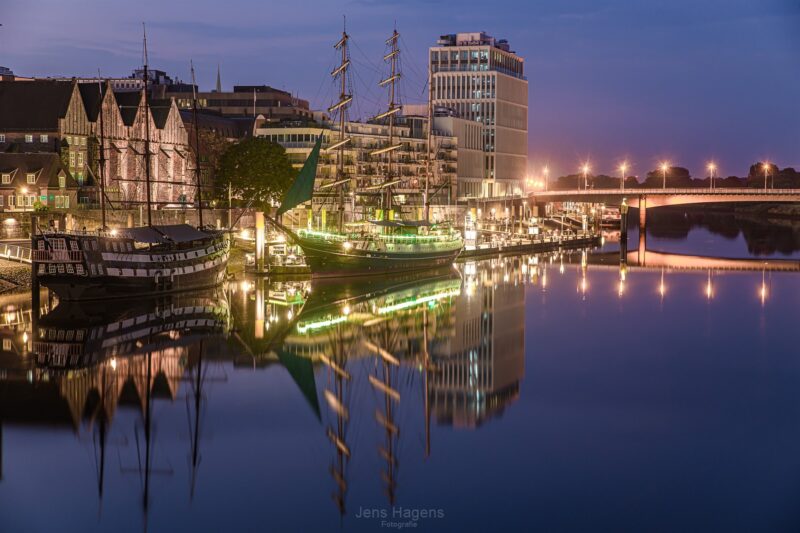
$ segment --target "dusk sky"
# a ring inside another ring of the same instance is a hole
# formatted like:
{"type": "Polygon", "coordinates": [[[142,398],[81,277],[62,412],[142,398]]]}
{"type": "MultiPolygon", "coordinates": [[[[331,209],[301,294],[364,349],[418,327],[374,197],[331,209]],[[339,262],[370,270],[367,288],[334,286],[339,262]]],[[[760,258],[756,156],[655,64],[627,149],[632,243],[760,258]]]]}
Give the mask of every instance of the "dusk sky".
{"type": "Polygon", "coordinates": [[[189,59],[194,59],[201,87],[212,88],[219,62],[224,89],[236,84],[266,84],[289,90],[318,108],[329,105],[333,92],[328,74],[336,60],[332,44],[339,38],[344,14],[353,45],[355,95],[358,102],[350,114],[365,117],[375,113],[385,97],[374,85],[378,78],[384,42],[395,22],[403,37],[404,102],[421,102],[425,97],[426,50],[440,34],[479,30],[510,41],[512,48],[525,58],[529,89],[529,133],[530,167],[533,172],[549,161],[553,175],[576,172],[580,162],[589,157],[595,173],[612,173],[623,158],[633,164],[632,174],[642,175],[662,159],[689,168],[695,177],[704,176],[705,161],[718,160],[721,175],[744,175],[750,163],[766,158],[782,167],[800,167],[800,0],[477,0],[443,1],[407,0],[306,1],[220,0],[125,1],[95,0],[0,0],[0,64],[23,76],[95,76],[99,67],[104,76],[126,77],[141,61],[141,21],[147,22],[151,66],[189,80],[189,59]]]}

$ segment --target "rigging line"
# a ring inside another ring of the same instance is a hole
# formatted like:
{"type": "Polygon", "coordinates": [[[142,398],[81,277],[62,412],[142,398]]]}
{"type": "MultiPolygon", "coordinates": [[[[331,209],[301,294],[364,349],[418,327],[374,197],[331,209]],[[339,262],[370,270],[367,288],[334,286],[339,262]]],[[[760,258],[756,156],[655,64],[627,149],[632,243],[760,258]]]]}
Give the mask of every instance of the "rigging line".
{"type": "Polygon", "coordinates": [[[351,42],[355,48],[373,68],[375,70],[378,72],[381,72],[382,67],[373,62],[368,55],[364,53],[364,52],[358,45],[356,41],[351,38],[351,42]]]}

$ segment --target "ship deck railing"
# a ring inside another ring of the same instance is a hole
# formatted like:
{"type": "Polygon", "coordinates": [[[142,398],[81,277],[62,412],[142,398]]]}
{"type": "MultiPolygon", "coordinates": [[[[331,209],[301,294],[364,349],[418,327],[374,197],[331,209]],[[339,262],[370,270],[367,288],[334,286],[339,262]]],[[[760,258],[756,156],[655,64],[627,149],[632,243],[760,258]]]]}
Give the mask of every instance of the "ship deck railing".
{"type": "Polygon", "coordinates": [[[67,250],[32,250],[32,261],[39,263],[83,263],[83,251],[67,250]]]}
{"type": "Polygon", "coordinates": [[[404,244],[426,244],[449,243],[461,240],[461,236],[459,232],[452,232],[445,234],[411,235],[404,235],[373,233],[369,232],[344,234],[331,233],[320,231],[303,229],[298,232],[301,237],[316,239],[323,241],[344,243],[349,241],[368,240],[380,241],[385,243],[404,244]]]}

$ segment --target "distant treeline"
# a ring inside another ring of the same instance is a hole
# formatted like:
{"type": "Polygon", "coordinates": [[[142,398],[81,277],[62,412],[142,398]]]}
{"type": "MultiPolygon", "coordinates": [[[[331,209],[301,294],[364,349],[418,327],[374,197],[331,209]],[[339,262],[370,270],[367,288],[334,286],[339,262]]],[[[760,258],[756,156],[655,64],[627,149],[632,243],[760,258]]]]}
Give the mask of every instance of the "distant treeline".
{"type": "MultiPolygon", "coordinates": [[[[757,163],[750,166],[749,172],[746,177],[729,176],[724,178],[715,176],[713,186],[723,188],[763,188],[765,183],[765,172],[763,163],[757,163]]],[[[666,186],[672,188],[708,188],[710,184],[710,177],[700,179],[692,178],[689,170],[683,167],[674,166],[668,168],[666,172],[666,186]]],[[[781,188],[800,188],[800,173],[791,167],[780,169],[775,164],[770,164],[766,172],[768,187],[781,188]]],[[[641,182],[634,176],[626,176],[625,181],[625,188],[659,188],[663,186],[664,178],[662,170],[656,169],[646,173],[645,181],[641,182]]],[[[549,184],[549,188],[559,190],[584,188],[584,174],[572,174],[560,177],[549,184]]],[[[620,188],[620,176],[588,175],[588,183],[590,188],[599,189],[607,189],[620,188]]]]}

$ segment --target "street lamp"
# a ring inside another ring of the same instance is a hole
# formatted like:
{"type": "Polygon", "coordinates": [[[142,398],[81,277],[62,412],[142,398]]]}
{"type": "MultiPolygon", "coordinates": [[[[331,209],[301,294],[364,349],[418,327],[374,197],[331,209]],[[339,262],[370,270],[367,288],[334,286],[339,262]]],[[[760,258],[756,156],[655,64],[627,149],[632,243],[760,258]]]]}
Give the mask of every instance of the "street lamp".
{"type": "Polygon", "coordinates": [[[620,166],[619,168],[621,173],[621,190],[624,190],[625,174],[628,167],[627,162],[623,162],[620,166]]]}
{"type": "Polygon", "coordinates": [[[764,189],[766,192],[767,188],[767,184],[769,168],[769,162],[765,162],[762,164],[762,168],[764,172],[764,180],[765,178],[764,185],[764,189]]]}
{"type": "Polygon", "coordinates": [[[713,161],[709,163],[708,163],[707,167],[710,174],[710,189],[714,189],[714,174],[716,169],[716,165],[713,161]]]}
{"type": "Polygon", "coordinates": [[[662,162],[660,167],[662,172],[663,179],[663,183],[662,188],[665,189],[666,187],[666,174],[669,167],[669,163],[667,162],[662,162]]]}
{"type": "Polygon", "coordinates": [[[583,164],[582,169],[584,180],[584,189],[588,189],[588,173],[590,169],[588,162],[583,164]]]}

